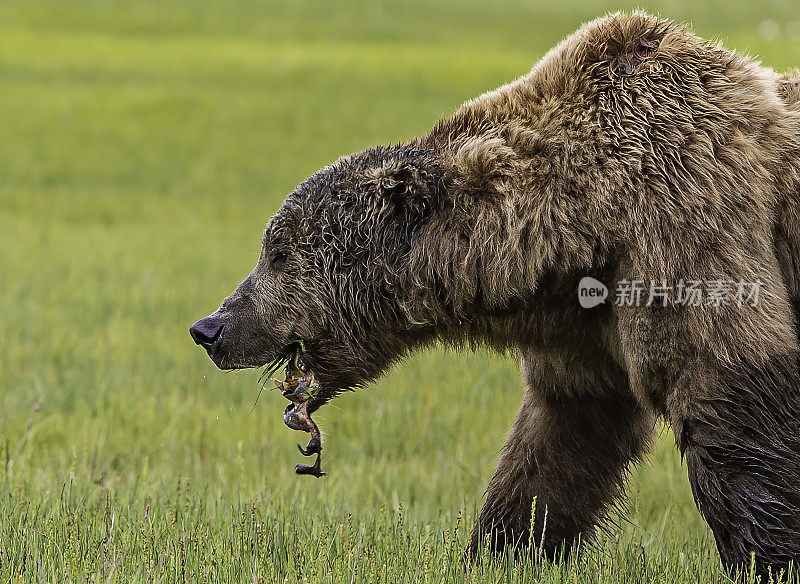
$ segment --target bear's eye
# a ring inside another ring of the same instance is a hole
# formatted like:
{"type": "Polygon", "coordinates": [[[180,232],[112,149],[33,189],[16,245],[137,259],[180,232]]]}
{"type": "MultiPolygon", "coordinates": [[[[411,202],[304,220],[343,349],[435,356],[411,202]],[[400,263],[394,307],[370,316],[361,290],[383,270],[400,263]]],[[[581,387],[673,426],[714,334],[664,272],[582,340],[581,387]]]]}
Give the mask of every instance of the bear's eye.
{"type": "Polygon", "coordinates": [[[281,269],[285,264],[288,257],[286,251],[279,250],[272,253],[270,257],[270,265],[275,269],[281,269]]]}

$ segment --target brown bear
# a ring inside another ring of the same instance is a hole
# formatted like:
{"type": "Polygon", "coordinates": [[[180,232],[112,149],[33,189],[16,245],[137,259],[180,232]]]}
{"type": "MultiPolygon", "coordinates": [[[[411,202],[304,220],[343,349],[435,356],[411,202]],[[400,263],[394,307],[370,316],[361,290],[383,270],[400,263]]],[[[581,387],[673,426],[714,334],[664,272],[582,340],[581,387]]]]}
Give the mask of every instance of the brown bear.
{"type": "Polygon", "coordinates": [[[623,489],[628,469],[647,453],[657,417],[669,423],[685,461],[696,503],[713,531],[723,564],[734,569],[750,564],[751,553],[761,574],[800,560],[800,376],[796,309],[800,304],[800,85],[797,74],[781,77],[772,70],[666,20],[637,13],[608,15],[583,26],[544,56],[526,76],[468,102],[425,135],[402,145],[370,148],[339,160],[300,183],[266,225],[257,266],[215,312],[191,326],[191,334],[221,369],[257,367],[283,359],[299,339],[320,386],[309,413],[344,390],[368,383],[415,348],[437,342],[517,351],[526,389],[473,534],[471,550],[487,539],[495,549],[532,544],[550,557],[562,556],[590,537],[623,489]],[[592,308],[582,307],[577,288],[585,276],[609,285],[609,299],[592,308]],[[534,526],[530,521],[533,500],[537,502],[534,526]]]}

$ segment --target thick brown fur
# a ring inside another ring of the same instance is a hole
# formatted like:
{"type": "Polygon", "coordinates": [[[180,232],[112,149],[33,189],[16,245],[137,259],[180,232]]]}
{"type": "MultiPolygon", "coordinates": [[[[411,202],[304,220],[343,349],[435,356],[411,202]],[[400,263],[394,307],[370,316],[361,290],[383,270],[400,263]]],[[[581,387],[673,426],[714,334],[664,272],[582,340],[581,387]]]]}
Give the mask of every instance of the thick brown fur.
{"type": "Polygon", "coordinates": [[[712,529],[724,564],[733,569],[748,565],[753,552],[759,572],[784,568],[800,558],[800,380],[796,312],[800,301],[800,74],[779,75],[749,58],[694,36],[684,27],[639,12],[608,15],[587,24],[554,48],[526,76],[468,102],[422,137],[402,146],[372,148],[343,158],[301,183],[267,224],[258,266],[211,317],[225,327],[209,352],[221,368],[259,366],[280,357],[294,340],[302,340],[323,388],[315,408],[341,391],[373,380],[410,350],[434,341],[518,351],[525,383],[524,400],[487,493],[487,500],[473,534],[472,551],[485,537],[496,547],[534,544],[553,557],[589,538],[623,489],[628,467],[646,453],[656,416],[669,422],[686,462],[696,502],[712,529]],[[578,280],[587,274],[612,285],[625,279],[661,282],[674,287],[679,281],[720,279],[764,283],[757,304],[709,306],[661,305],[579,307],[576,294],[578,280]],[[536,522],[529,525],[533,499],[537,501],[536,522]]]}

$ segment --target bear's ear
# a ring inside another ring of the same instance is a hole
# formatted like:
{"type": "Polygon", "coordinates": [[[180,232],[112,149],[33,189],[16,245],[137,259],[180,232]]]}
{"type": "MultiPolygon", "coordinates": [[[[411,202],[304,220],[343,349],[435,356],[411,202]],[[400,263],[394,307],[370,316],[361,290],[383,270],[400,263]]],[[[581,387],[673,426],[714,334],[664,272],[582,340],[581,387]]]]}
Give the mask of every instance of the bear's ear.
{"type": "Polygon", "coordinates": [[[368,182],[375,189],[380,207],[421,211],[429,208],[440,188],[441,174],[438,164],[435,159],[420,152],[413,151],[401,157],[386,159],[368,171],[368,182]]]}
{"type": "Polygon", "coordinates": [[[442,178],[440,168],[436,159],[420,151],[409,151],[400,156],[386,159],[368,171],[368,181],[372,188],[378,214],[387,214],[397,220],[402,227],[402,240],[410,246],[417,228],[425,221],[441,189],[442,178]]]}

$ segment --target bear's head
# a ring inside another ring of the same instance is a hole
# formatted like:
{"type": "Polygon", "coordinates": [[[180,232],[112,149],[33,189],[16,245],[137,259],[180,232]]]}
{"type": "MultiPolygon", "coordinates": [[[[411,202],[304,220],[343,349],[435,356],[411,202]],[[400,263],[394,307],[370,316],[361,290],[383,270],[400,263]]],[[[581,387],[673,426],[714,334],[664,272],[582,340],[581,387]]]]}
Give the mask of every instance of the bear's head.
{"type": "Polygon", "coordinates": [[[292,192],[266,224],[257,265],[215,312],[190,326],[191,337],[206,350],[215,364],[222,369],[250,368],[281,364],[299,344],[304,348],[304,361],[314,372],[321,385],[317,407],[341,391],[375,380],[388,366],[421,341],[426,331],[411,319],[404,307],[408,302],[409,282],[413,279],[407,259],[415,243],[415,234],[428,216],[441,184],[441,173],[437,159],[422,147],[376,147],[341,159],[309,177],[292,192]]]}

